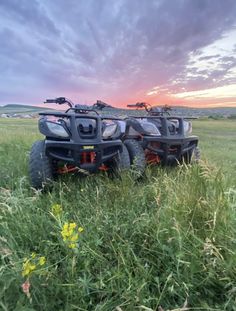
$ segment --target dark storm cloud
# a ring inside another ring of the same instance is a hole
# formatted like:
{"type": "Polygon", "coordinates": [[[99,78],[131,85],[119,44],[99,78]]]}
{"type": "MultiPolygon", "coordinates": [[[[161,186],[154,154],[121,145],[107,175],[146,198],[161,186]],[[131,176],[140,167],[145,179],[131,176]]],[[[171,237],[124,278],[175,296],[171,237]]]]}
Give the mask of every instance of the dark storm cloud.
{"type": "Polygon", "coordinates": [[[231,29],[236,20],[236,2],[232,0],[223,1],[219,0],[177,0],[173,1],[119,0],[114,1],[104,0],[88,0],[72,1],[62,0],[52,1],[0,0],[0,13],[2,18],[0,22],[0,67],[4,81],[0,83],[0,91],[3,95],[2,100],[9,100],[8,91],[12,101],[19,101],[36,102],[47,96],[65,95],[86,100],[94,100],[98,97],[115,102],[126,101],[138,96],[143,96],[148,90],[157,85],[166,85],[175,79],[180,79],[180,85],[192,82],[192,86],[203,83],[209,83],[213,76],[222,81],[222,75],[233,67],[236,59],[220,59],[220,55],[201,56],[200,49],[220,38],[227,31],[231,29]],[[204,60],[217,60],[221,66],[218,70],[207,74],[196,69],[194,79],[186,79],[186,66],[188,62],[190,53],[194,53],[204,60]]]}

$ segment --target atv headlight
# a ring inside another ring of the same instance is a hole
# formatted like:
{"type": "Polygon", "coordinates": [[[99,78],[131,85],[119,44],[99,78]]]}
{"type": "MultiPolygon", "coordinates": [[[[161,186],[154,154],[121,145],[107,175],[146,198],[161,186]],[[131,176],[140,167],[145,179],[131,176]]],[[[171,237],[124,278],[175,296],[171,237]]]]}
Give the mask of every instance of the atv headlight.
{"type": "Polygon", "coordinates": [[[187,135],[192,133],[192,123],[188,121],[186,121],[184,120],[183,124],[184,130],[184,134],[187,135]]]}
{"type": "Polygon", "coordinates": [[[144,121],[140,121],[140,123],[143,128],[146,132],[148,132],[149,135],[157,136],[161,136],[161,134],[158,128],[153,123],[144,121]]]}
{"type": "Polygon", "coordinates": [[[46,121],[47,126],[51,133],[52,133],[57,136],[64,138],[68,138],[69,136],[69,135],[66,130],[63,126],[64,125],[62,125],[58,123],[48,121],[47,123],[46,121]]]}
{"type": "Polygon", "coordinates": [[[115,123],[109,123],[111,124],[107,124],[106,123],[105,128],[102,135],[103,138],[106,139],[110,137],[115,133],[117,128],[117,124],[115,123]]]}

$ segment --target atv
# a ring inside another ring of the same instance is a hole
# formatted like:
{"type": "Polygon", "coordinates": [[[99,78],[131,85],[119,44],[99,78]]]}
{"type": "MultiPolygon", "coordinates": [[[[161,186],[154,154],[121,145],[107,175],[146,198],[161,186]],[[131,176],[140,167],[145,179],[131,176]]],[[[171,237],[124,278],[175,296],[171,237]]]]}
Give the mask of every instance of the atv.
{"type": "Polygon", "coordinates": [[[196,119],[192,117],[175,116],[170,114],[171,109],[169,106],[159,107],[153,107],[143,102],[134,104],[127,105],[128,108],[145,109],[146,111],[146,115],[141,117],[139,116],[129,116],[129,120],[131,119],[136,121],[136,127],[130,127],[128,135],[130,139],[138,141],[142,147],[143,151],[145,155],[146,163],[153,164],[171,165],[179,163],[184,163],[188,164],[199,161],[200,156],[200,152],[198,148],[198,137],[190,135],[192,131],[192,125],[189,119],[196,119]]]}
{"type": "Polygon", "coordinates": [[[30,155],[29,169],[31,184],[35,189],[40,189],[49,184],[59,175],[72,172],[93,173],[99,171],[113,171],[117,176],[121,171],[130,169],[135,173],[134,177],[142,176],[147,164],[161,164],[166,165],[176,163],[190,163],[194,157],[197,161],[199,157],[198,142],[198,136],[189,136],[192,129],[191,123],[185,117],[171,116],[169,112],[170,108],[166,106],[162,108],[149,106],[145,103],[136,103],[127,107],[145,108],[147,116],[133,116],[128,113],[126,117],[115,117],[113,112],[111,117],[100,113],[108,108],[114,112],[115,108],[99,100],[92,106],[75,105],[69,100],[63,97],[48,99],[45,103],[68,104],[69,108],[64,113],[55,111],[39,113],[39,131],[45,136],[44,140],[37,141],[33,144],[30,155]]]}
{"type": "Polygon", "coordinates": [[[38,189],[42,189],[45,185],[49,185],[58,175],[78,171],[84,173],[110,170],[117,173],[130,168],[130,157],[124,139],[126,127],[126,121],[113,117],[101,116],[97,110],[101,110],[110,105],[99,101],[91,107],[83,105],[75,105],[69,100],[63,97],[53,99],[47,99],[45,103],[66,104],[70,107],[64,112],[45,112],[39,113],[40,117],[38,124],[39,130],[45,137],[43,140],[39,140],[34,143],[30,152],[29,167],[29,173],[32,187],[38,189]]]}

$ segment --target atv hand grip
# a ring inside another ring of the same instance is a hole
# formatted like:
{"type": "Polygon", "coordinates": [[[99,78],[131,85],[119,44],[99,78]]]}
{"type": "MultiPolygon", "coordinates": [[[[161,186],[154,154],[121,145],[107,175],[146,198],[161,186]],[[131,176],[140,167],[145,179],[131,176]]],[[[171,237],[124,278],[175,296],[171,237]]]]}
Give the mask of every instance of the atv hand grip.
{"type": "Polygon", "coordinates": [[[142,102],[138,102],[135,104],[128,104],[127,107],[133,107],[140,108],[144,108],[148,105],[146,103],[142,102]]]}
{"type": "Polygon", "coordinates": [[[45,103],[52,103],[61,104],[65,104],[67,102],[65,98],[66,97],[58,97],[60,98],[52,99],[47,99],[45,103]]]}
{"type": "Polygon", "coordinates": [[[137,107],[137,105],[135,104],[128,104],[127,107],[137,107]]]}
{"type": "Polygon", "coordinates": [[[43,103],[55,103],[57,101],[54,99],[45,99],[47,100],[43,103]]]}

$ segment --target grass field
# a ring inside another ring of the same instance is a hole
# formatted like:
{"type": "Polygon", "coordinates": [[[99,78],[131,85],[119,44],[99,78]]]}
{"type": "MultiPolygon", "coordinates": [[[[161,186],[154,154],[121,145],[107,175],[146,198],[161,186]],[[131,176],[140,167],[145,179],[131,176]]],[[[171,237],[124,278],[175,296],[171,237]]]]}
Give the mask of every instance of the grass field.
{"type": "Polygon", "coordinates": [[[164,310],[221,310],[236,311],[236,134],[236,122],[227,120],[211,121],[200,120],[194,121],[194,132],[200,136],[200,145],[203,161],[197,166],[182,166],[174,169],[148,168],[144,180],[135,183],[129,174],[124,174],[121,179],[109,179],[104,173],[80,179],[74,176],[68,176],[56,182],[53,192],[43,194],[30,189],[27,173],[27,164],[30,147],[33,141],[41,137],[37,130],[37,122],[33,120],[17,120],[0,119],[0,246],[1,258],[0,281],[0,310],[27,311],[39,310],[52,311],[88,310],[105,311],[130,311],[137,310],[156,311],[161,305],[164,310]],[[68,234],[66,223],[71,224],[68,234]],[[20,286],[24,283],[24,292],[20,286]]]}

